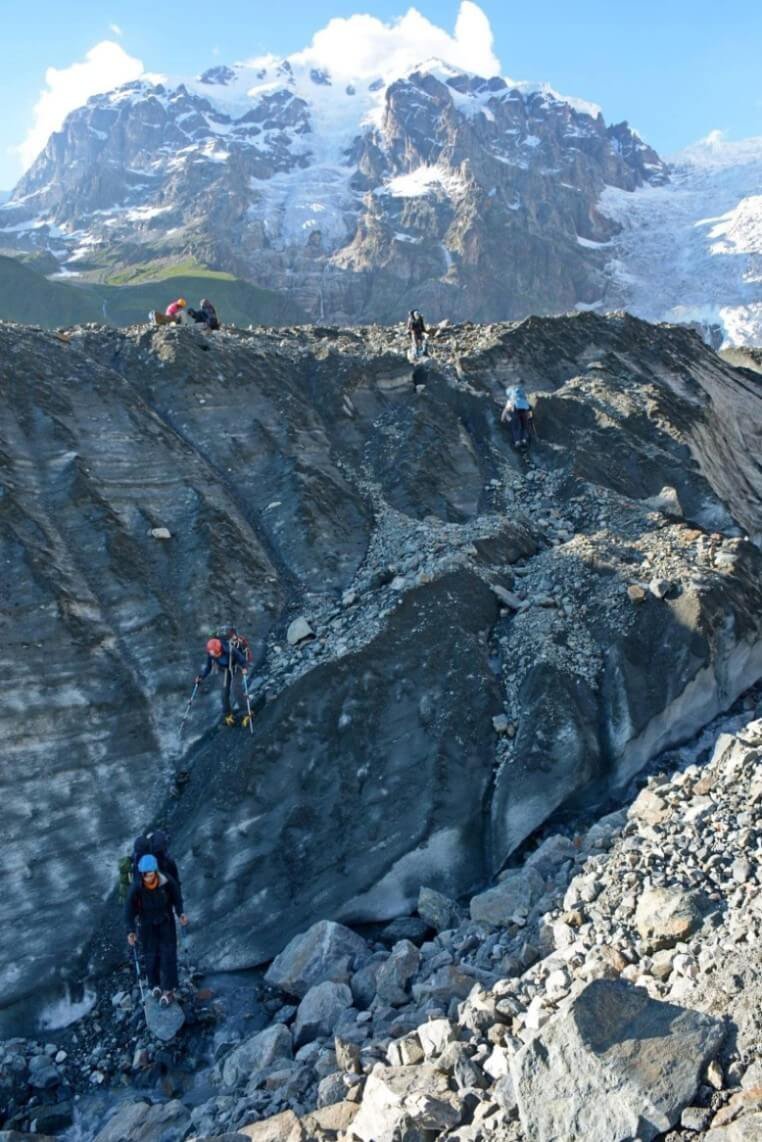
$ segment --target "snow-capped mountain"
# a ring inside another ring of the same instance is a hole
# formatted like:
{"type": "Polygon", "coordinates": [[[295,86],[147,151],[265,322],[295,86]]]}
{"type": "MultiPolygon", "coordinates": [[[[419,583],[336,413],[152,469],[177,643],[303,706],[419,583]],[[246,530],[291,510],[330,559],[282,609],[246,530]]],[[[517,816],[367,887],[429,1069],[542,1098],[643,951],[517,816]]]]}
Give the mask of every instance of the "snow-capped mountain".
{"type": "Polygon", "coordinates": [[[169,265],[206,266],[281,293],[315,321],[395,321],[409,306],[420,306],[429,318],[492,320],[579,309],[627,308],[646,318],[700,323],[726,344],[762,343],[762,139],[729,145],[715,134],[668,165],[625,124],[607,126],[598,108],[540,86],[481,76],[437,59],[377,72],[346,62],[331,72],[309,50],[280,60],[268,56],[246,64],[215,67],[193,80],[157,82],[145,78],[92,98],[68,117],[0,210],[0,253],[45,252],[49,271],[60,277],[121,281],[159,276],[169,265]]]}
{"type": "Polygon", "coordinates": [[[610,271],[602,303],[606,309],[622,304],[646,319],[693,322],[718,328],[725,343],[762,345],[762,137],[731,144],[716,133],[676,157],[671,167],[669,184],[639,188],[635,193],[625,195],[615,188],[607,188],[600,201],[601,212],[621,225],[621,231],[609,242],[610,271]]]}
{"type": "Polygon", "coordinates": [[[295,58],[213,69],[191,82],[164,84],[139,81],[94,98],[67,118],[0,212],[0,248],[53,249],[63,274],[101,275],[170,259],[188,258],[293,296],[313,318],[395,320],[407,306],[417,304],[433,317],[492,319],[569,309],[601,298],[606,257],[599,251],[617,229],[595,206],[606,185],[628,192],[665,182],[665,165],[626,125],[607,126],[596,107],[561,98],[548,89],[483,78],[434,60],[402,76],[348,83],[295,58]]]}

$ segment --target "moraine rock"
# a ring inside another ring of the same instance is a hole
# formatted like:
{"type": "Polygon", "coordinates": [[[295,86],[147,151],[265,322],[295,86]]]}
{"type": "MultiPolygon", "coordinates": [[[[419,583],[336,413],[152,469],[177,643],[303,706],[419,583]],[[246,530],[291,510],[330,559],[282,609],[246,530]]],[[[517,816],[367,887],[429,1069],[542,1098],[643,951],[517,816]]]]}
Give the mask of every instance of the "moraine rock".
{"type": "MultiPolygon", "coordinates": [[[[441,1130],[458,1124],[459,1116],[452,1094],[448,1091],[447,1076],[428,1064],[405,1067],[386,1067],[378,1064],[367,1078],[360,1109],[351,1126],[353,1136],[363,1142],[396,1142],[406,1131],[441,1130]]],[[[421,1136],[414,1133],[410,1137],[416,1138],[421,1136]]]]}
{"type": "Polygon", "coordinates": [[[229,1089],[234,1088],[253,1074],[265,1069],[278,1060],[291,1059],[293,1055],[291,1032],[281,1024],[275,1024],[255,1034],[235,1048],[223,1061],[221,1069],[222,1084],[229,1089]]]}
{"type": "Polygon", "coordinates": [[[408,1000],[408,985],[418,968],[420,961],[420,954],[416,946],[407,940],[402,940],[394,946],[389,957],[381,966],[376,979],[376,987],[378,999],[389,1006],[403,1006],[408,1000]]]}
{"type": "Polygon", "coordinates": [[[240,1127],[237,1132],[250,1142],[307,1142],[304,1129],[299,1119],[292,1110],[287,1110],[281,1113],[251,1124],[240,1127]]]}
{"type": "Polygon", "coordinates": [[[517,918],[525,919],[534,903],[541,895],[543,888],[543,878],[537,870],[529,867],[509,871],[496,886],[472,898],[470,904],[470,913],[472,921],[496,927],[504,926],[517,918]]]}
{"type": "Polygon", "coordinates": [[[304,997],[315,984],[329,981],[347,983],[355,966],[367,958],[370,953],[364,939],[348,928],[332,921],[323,920],[314,924],[306,931],[294,937],[272,962],[264,978],[268,984],[294,996],[304,997]]]}
{"type": "Polygon", "coordinates": [[[352,1006],[352,994],[347,984],[325,981],[308,990],[298,1007],[294,1027],[294,1043],[298,1048],[317,1038],[323,1038],[332,1034],[343,1013],[352,1006]]]}
{"type": "Polygon", "coordinates": [[[644,890],[639,900],[635,916],[635,922],[641,938],[651,950],[656,951],[672,947],[678,942],[686,939],[696,928],[700,922],[700,912],[694,897],[690,894],[678,888],[649,887],[644,890]]]}
{"type": "Polygon", "coordinates": [[[697,1090],[705,1062],[715,1054],[725,1034],[721,1025],[708,1017],[680,1007],[650,999],[646,992],[622,981],[599,981],[591,983],[573,1002],[568,1011],[555,1017],[512,1058],[511,1067],[522,1124],[529,1142],[552,1142],[560,1137],[566,1142],[621,1142],[636,1137],[647,1142],[674,1125],[697,1090]]]}
{"type": "Polygon", "coordinates": [[[138,1101],[118,1107],[106,1126],[94,1137],[94,1142],[142,1142],[142,1140],[161,1139],[161,1142],[180,1142],[185,1138],[190,1122],[190,1113],[181,1102],[174,1100],[169,1102],[152,1104],[144,1101],[138,1101]]]}
{"type": "Polygon", "coordinates": [[[462,912],[459,906],[448,897],[432,888],[422,886],[419,891],[417,903],[417,910],[420,916],[430,924],[436,931],[440,932],[457,926],[462,918],[462,912]]]}
{"type": "Polygon", "coordinates": [[[290,646],[294,646],[298,644],[314,637],[314,632],[308,621],[303,617],[299,617],[291,622],[287,631],[287,640],[290,646]]]}

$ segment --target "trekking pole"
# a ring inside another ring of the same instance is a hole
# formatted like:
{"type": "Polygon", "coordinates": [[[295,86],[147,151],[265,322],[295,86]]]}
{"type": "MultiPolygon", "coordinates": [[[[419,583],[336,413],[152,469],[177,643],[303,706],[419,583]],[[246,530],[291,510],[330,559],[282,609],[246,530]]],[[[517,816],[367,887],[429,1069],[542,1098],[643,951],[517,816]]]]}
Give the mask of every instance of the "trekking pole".
{"type": "Polygon", "coordinates": [[[248,713],[250,734],[253,736],[253,718],[247,680],[247,675],[243,673],[242,678],[244,691],[248,713]]]}
{"type": "Polygon", "coordinates": [[[187,703],[185,711],[181,721],[180,729],[180,733],[182,733],[183,728],[190,711],[191,707],[199,688],[199,683],[195,681],[192,693],[187,703]]]}
{"type": "Polygon", "coordinates": [[[193,987],[192,975],[190,961],[188,942],[189,933],[187,925],[180,925],[181,943],[181,958],[189,986],[193,987]]]}
{"type": "Polygon", "coordinates": [[[141,996],[141,1003],[145,1005],[145,997],[137,950],[137,944],[133,944],[132,948],[134,959],[136,972],[141,996]]]}

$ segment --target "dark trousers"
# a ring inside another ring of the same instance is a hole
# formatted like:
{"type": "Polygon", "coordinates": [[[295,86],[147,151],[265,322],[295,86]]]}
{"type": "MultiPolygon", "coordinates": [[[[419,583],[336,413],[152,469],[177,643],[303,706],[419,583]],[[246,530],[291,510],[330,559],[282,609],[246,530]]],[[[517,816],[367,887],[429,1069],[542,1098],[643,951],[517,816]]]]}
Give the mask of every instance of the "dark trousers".
{"type": "Polygon", "coordinates": [[[223,714],[228,715],[231,711],[231,704],[230,697],[231,693],[232,675],[231,670],[225,670],[223,674],[223,714]]]}
{"type": "Polygon", "coordinates": [[[521,409],[514,409],[511,415],[511,427],[514,445],[528,443],[530,434],[530,417],[529,410],[521,409]]]}
{"type": "MultiPolygon", "coordinates": [[[[226,716],[232,712],[231,699],[231,692],[233,677],[231,670],[223,670],[223,695],[222,699],[223,709],[223,714],[226,716]]],[[[239,693],[240,695],[240,686],[239,693]]]]}
{"type": "Polygon", "coordinates": [[[141,923],[141,939],[147,979],[150,988],[159,986],[165,991],[174,990],[178,985],[176,928],[173,917],[167,917],[159,923],[141,923]]]}

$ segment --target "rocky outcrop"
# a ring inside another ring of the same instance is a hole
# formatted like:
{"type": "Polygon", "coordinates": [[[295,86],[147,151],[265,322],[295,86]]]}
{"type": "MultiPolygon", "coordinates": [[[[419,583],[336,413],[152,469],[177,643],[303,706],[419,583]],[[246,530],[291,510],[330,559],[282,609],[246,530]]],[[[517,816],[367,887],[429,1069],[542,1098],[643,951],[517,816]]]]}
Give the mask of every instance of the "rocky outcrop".
{"type": "Polygon", "coordinates": [[[558,1137],[609,1142],[613,1139],[637,1137],[647,1142],[671,1127],[697,1090],[705,1065],[716,1054],[724,1035],[721,1024],[695,1012],[649,998],[647,992],[624,981],[603,979],[591,982],[570,1006],[568,1012],[551,1020],[536,1037],[519,1050],[512,1061],[512,1072],[522,1127],[530,1142],[539,1142],[558,1137]]]}
{"type": "MultiPolygon", "coordinates": [[[[501,326],[445,328],[434,341],[431,363],[411,368],[398,330],[232,330],[210,337],[192,328],[76,329],[60,335],[0,325],[4,411],[1,430],[7,472],[0,517],[11,625],[3,645],[5,669],[17,689],[3,716],[5,816],[0,941],[4,1028],[26,1027],[40,1009],[51,1023],[67,1016],[60,985],[103,955],[94,931],[121,927],[112,898],[118,857],[141,828],[161,822],[170,829],[181,868],[194,870],[189,898],[196,956],[209,967],[232,968],[266,961],[313,922],[386,920],[413,910],[422,885],[451,899],[479,892],[473,919],[490,927],[517,924],[539,906],[535,874],[528,892],[485,887],[521,843],[559,806],[626,782],[653,754],[690,735],[761,675],[759,551],[747,537],[760,531],[759,472],[745,446],[759,439],[761,392],[686,331],[584,315],[501,326]],[[253,638],[257,714],[253,734],[214,729],[220,697],[209,684],[179,736],[180,717],[209,627],[232,619],[253,638]],[[515,456],[497,416],[502,385],[521,375],[533,392],[538,436],[528,465],[515,456]],[[315,636],[290,645],[286,631],[301,616],[315,636]],[[19,964],[13,930],[24,929],[26,960],[19,964]],[[733,440],[720,466],[716,445],[733,440]]],[[[466,994],[473,980],[448,960],[418,980],[400,951],[400,970],[384,981],[394,1002],[466,994]]],[[[381,974],[372,958],[344,963],[354,1011],[381,974]]],[[[318,981],[307,973],[293,993],[298,1000],[318,981]]],[[[66,1002],[86,1006],[93,998],[73,991],[66,1002]]],[[[433,897],[440,921],[450,906],[433,897]]]]}

